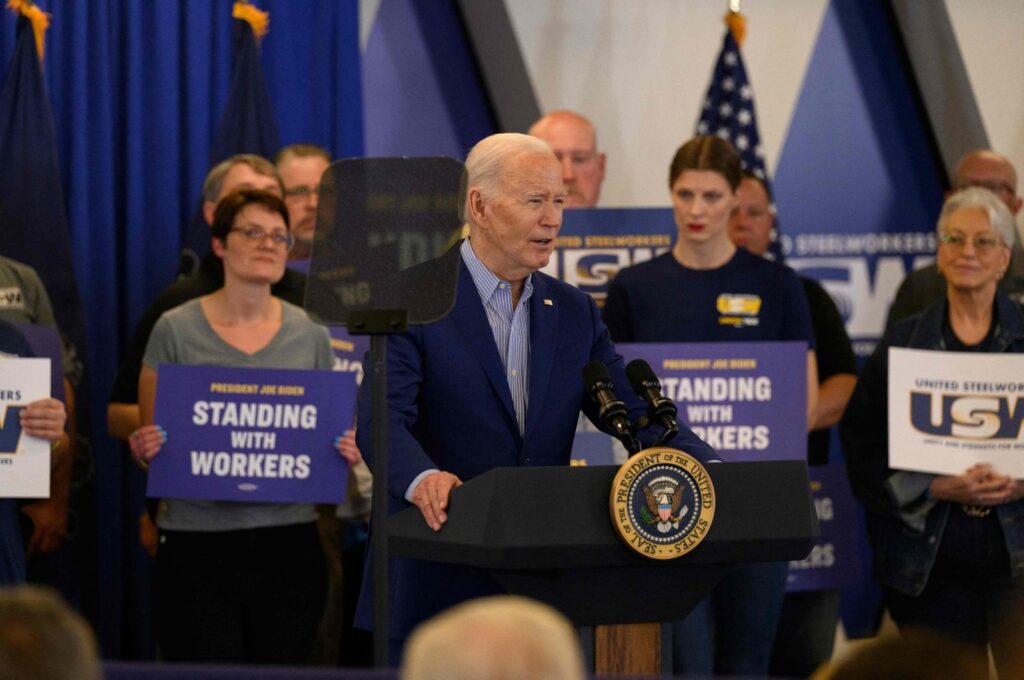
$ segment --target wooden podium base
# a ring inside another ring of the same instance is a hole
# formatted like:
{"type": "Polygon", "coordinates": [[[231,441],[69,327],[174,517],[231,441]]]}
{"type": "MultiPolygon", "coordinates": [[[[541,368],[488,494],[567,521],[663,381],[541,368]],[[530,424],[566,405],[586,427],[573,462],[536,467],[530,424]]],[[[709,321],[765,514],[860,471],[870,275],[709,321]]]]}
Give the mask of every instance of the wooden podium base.
{"type": "Polygon", "coordinates": [[[661,626],[657,623],[645,624],[611,625],[599,625],[595,627],[595,643],[594,672],[599,675],[661,675],[661,626]]]}

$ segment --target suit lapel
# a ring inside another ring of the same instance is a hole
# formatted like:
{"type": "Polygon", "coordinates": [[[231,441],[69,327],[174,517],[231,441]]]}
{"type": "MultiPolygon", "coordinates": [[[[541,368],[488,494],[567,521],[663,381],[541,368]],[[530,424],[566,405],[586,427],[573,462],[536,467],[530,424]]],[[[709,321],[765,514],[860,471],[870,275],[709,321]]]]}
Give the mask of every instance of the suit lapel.
{"type": "Polygon", "coordinates": [[[534,291],[530,301],[530,366],[528,411],[525,429],[527,436],[537,424],[544,409],[543,401],[548,391],[558,332],[559,311],[552,298],[542,275],[536,274],[533,278],[534,291]]]}
{"type": "Polygon", "coordinates": [[[461,261],[459,273],[458,289],[455,306],[451,315],[453,321],[465,339],[465,343],[480,364],[512,420],[515,424],[515,411],[504,369],[493,338],[493,332],[488,322],[479,294],[468,268],[461,261]]]}

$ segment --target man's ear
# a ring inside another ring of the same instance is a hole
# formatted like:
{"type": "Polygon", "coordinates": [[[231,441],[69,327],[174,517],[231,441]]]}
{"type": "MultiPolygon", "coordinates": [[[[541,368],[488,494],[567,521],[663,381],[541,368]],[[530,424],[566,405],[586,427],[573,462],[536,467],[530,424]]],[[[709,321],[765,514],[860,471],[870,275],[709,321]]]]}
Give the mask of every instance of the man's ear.
{"type": "Polygon", "coordinates": [[[211,247],[214,254],[219,258],[223,258],[223,254],[225,247],[224,241],[219,238],[215,237],[211,237],[211,247]]]}
{"type": "Polygon", "coordinates": [[[479,188],[477,187],[471,187],[468,192],[467,205],[467,218],[473,223],[478,225],[482,224],[487,220],[486,207],[486,202],[479,188]]]}

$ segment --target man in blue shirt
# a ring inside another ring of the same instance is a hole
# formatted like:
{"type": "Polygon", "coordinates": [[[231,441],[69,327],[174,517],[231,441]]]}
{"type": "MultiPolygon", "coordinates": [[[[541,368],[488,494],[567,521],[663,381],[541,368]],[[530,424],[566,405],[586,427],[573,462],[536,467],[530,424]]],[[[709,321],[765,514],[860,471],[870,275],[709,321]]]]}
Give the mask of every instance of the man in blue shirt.
{"type": "MultiPolygon", "coordinates": [[[[581,409],[597,424],[598,405],[587,396],[581,369],[594,359],[605,363],[634,421],[646,410],[641,399],[628,393],[622,358],[615,350],[593,300],[579,290],[539,272],[551,257],[562,220],[565,191],[560,166],[550,147],[537,138],[511,133],[489,136],[474,147],[466,160],[467,184],[463,215],[471,236],[441,257],[402,274],[416,287],[429,286],[437,271],[459,267],[455,306],[445,318],[388,338],[389,471],[390,512],[416,505],[431,529],[443,530],[451,489],[494,467],[566,465],[569,461],[577,418],[581,409]]],[[[468,598],[501,592],[491,578],[479,570],[393,557],[390,568],[392,657],[417,622],[468,598]]],[[[358,444],[369,465],[373,467],[369,398],[366,382],[360,396],[358,444]]],[[[700,458],[711,459],[713,451],[684,426],[672,443],[700,458]]],[[[357,620],[362,627],[371,623],[369,579],[365,580],[357,620]]]]}

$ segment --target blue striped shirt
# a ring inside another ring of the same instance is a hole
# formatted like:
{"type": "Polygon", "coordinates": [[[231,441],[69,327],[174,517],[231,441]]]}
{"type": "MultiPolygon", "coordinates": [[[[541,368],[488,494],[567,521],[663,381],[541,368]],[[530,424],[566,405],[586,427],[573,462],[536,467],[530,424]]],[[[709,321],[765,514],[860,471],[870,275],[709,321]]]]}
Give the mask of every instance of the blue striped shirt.
{"type": "Polygon", "coordinates": [[[524,436],[528,399],[530,348],[530,327],[529,304],[533,292],[532,275],[525,279],[523,290],[516,308],[512,308],[512,284],[501,279],[487,268],[476,256],[468,238],[461,245],[461,255],[478,291],[504,367],[514,406],[520,434],[524,436]]]}
{"type": "MultiPolygon", "coordinates": [[[[468,269],[480,296],[505,371],[513,402],[520,435],[524,437],[528,398],[530,347],[530,329],[529,302],[533,292],[532,275],[526,278],[523,291],[516,309],[512,309],[512,287],[510,283],[501,279],[492,272],[477,258],[468,238],[462,242],[460,254],[468,269]]],[[[430,468],[416,476],[406,489],[404,496],[411,503],[414,490],[424,478],[439,470],[430,468]]]]}

